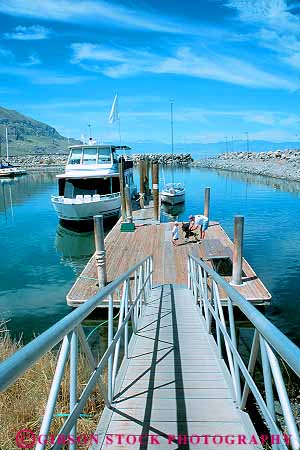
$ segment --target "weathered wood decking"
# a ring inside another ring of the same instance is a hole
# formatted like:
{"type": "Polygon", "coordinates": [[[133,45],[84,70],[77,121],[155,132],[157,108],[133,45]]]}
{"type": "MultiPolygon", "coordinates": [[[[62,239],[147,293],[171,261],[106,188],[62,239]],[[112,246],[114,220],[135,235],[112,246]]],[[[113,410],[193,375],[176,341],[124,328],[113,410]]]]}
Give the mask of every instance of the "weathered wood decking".
{"type": "MultiPolygon", "coordinates": [[[[204,321],[200,316],[198,307],[194,304],[192,295],[188,289],[172,285],[154,287],[152,297],[145,307],[144,313],[136,335],[131,338],[128,359],[124,359],[117,378],[113,409],[105,409],[95,433],[100,438],[99,445],[94,444],[91,449],[101,449],[116,448],[124,450],[129,448],[143,450],[156,448],[173,450],[194,448],[198,435],[208,435],[206,445],[203,436],[197,445],[204,445],[208,449],[217,448],[211,436],[220,435],[224,442],[217,446],[220,450],[228,449],[229,445],[225,441],[225,435],[234,436],[235,444],[231,444],[229,448],[242,448],[238,443],[238,435],[257,435],[248,415],[240,411],[235,402],[230,378],[224,362],[217,357],[216,345],[211,335],[206,332],[204,321]],[[193,444],[184,444],[183,438],[194,435],[193,444]],[[141,444],[138,441],[139,436],[144,436],[141,444]],[[120,443],[117,438],[123,436],[120,443]],[[182,441],[177,440],[180,434],[182,441]],[[125,439],[130,435],[129,442],[125,439]]],[[[246,448],[254,448],[246,444],[246,448]]]]}
{"type": "MultiPolygon", "coordinates": [[[[137,226],[135,232],[120,232],[120,222],[118,222],[105,239],[107,260],[108,281],[112,281],[146,256],[153,254],[154,266],[153,285],[173,283],[180,285],[187,285],[187,257],[189,253],[207,260],[210,265],[215,257],[228,257],[232,260],[233,244],[219,223],[211,221],[204,240],[200,245],[191,237],[189,242],[185,243],[183,234],[180,228],[181,239],[178,247],[173,247],[171,240],[172,223],[154,223],[152,219],[152,208],[146,208],[134,212],[134,220],[137,226]]],[[[93,256],[67,296],[68,305],[77,306],[96,293],[98,289],[97,284],[97,274],[95,257],[93,256]]],[[[244,259],[243,268],[244,275],[243,284],[236,289],[250,301],[256,304],[264,304],[270,301],[270,294],[249,264],[244,259]]],[[[230,277],[223,277],[230,282],[230,277]]]]}

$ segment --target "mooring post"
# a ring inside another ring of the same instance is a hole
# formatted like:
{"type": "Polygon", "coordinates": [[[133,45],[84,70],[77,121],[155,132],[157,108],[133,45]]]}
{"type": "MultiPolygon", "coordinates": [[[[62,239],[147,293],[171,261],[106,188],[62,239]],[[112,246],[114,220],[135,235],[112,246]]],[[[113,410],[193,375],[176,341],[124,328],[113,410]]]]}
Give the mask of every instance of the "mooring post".
{"type": "Polygon", "coordinates": [[[148,197],[150,193],[149,184],[149,171],[150,163],[148,157],[147,157],[145,161],[144,176],[144,189],[147,196],[148,197]]]}
{"type": "Polygon", "coordinates": [[[121,209],[122,221],[124,222],[126,218],[126,208],[125,197],[124,184],[125,186],[124,177],[124,164],[125,162],[123,157],[120,157],[119,160],[119,175],[120,185],[121,205],[121,209]]]}
{"type": "Polygon", "coordinates": [[[244,216],[234,216],[234,240],[233,261],[233,265],[232,278],[231,285],[242,285],[242,273],[243,253],[243,249],[244,227],[244,216]]]}
{"type": "Polygon", "coordinates": [[[204,217],[205,215],[208,219],[209,218],[210,206],[210,187],[206,187],[205,189],[204,200],[204,217]]]}
{"type": "Polygon", "coordinates": [[[157,162],[153,162],[152,167],[152,190],[153,194],[154,212],[154,220],[158,221],[159,219],[159,166],[157,162]]]}
{"type": "Polygon", "coordinates": [[[101,215],[95,215],[94,218],[94,231],[96,251],[96,256],[95,254],[97,270],[98,275],[99,289],[103,288],[107,283],[106,260],[106,254],[104,241],[104,237],[103,216],[101,215]]]}
{"type": "Polygon", "coordinates": [[[130,189],[128,185],[126,185],[125,190],[125,194],[126,210],[127,222],[131,223],[133,222],[132,211],[131,202],[130,189]]]}
{"type": "Polygon", "coordinates": [[[144,206],[144,196],[145,192],[144,187],[144,160],[142,159],[140,159],[139,164],[140,183],[140,193],[139,191],[140,197],[140,206],[143,210],[144,206]]]}

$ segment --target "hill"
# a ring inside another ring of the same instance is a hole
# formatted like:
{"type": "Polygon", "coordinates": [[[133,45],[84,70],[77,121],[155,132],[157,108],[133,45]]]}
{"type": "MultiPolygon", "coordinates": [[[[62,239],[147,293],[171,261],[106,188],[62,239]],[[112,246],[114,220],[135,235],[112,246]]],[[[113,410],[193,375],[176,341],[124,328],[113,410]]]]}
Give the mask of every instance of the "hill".
{"type": "MultiPolygon", "coordinates": [[[[9,154],[12,155],[17,155],[35,153],[67,153],[68,139],[62,136],[52,127],[48,125],[21,114],[16,111],[0,107],[0,138],[1,154],[2,156],[6,155],[6,146],[5,129],[7,126],[8,132],[9,154]]],[[[74,140],[70,140],[70,144],[79,143],[74,140]]]]}

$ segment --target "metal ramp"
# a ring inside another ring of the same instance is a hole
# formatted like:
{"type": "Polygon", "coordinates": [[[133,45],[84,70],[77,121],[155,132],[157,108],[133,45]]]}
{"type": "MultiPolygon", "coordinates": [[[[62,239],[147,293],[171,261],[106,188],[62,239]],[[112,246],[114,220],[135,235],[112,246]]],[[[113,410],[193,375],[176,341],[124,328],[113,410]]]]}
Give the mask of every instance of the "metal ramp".
{"type": "MultiPolygon", "coordinates": [[[[102,437],[98,443],[89,448],[94,450],[112,448],[125,449],[146,449],[150,448],[187,449],[194,446],[198,440],[198,444],[206,444],[206,448],[211,448],[217,445],[211,440],[216,438],[219,448],[229,448],[224,436],[235,436],[236,448],[240,448],[237,439],[238,435],[257,435],[247,413],[239,410],[234,400],[234,392],[226,366],[217,356],[216,345],[212,337],[207,333],[204,321],[201,317],[190,290],[172,285],[165,285],[153,288],[151,300],[147,302],[136,334],[132,336],[129,348],[128,359],[124,359],[116,382],[115,394],[111,409],[106,408],[95,434],[102,437]],[[122,440],[119,435],[125,435],[130,441],[122,440]],[[225,440],[221,446],[218,439],[225,440]]],[[[246,444],[247,448],[254,447],[246,444]]]]}
{"type": "MultiPolygon", "coordinates": [[[[102,289],[98,293],[0,364],[0,392],[6,390],[51,349],[58,351],[57,362],[44,413],[39,424],[39,436],[47,436],[51,432],[61,385],[67,370],[69,379],[69,413],[51,445],[51,450],[59,450],[66,447],[61,437],[67,438],[69,450],[81,448],[82,421],[81,415],[90,398],[104,400],[106,406],[99,422],[89,437],[90,450],[107,449],[191,449],[203,444],[208,449],[221,449],[262,446],[246,410],[248,401],[255,399],[258,417],[263,419],[270,438],[265,444],[274,450],[300,450],[300,437],[293,409],[281,368],[289,367],[299,379],[300,369],[300,349],[206,263],[189,254],[187,268],[187,286],[166,284],[153,288],[153,256],[144,258],[102,289]],[[108,345],[103,355],[94,354],[84,328],[84,320],[106,300],[108,305],[107,327],[108,345]],[[236,313],[242,312],[252,326],[253,336],[249,358],[245,358],[240,349],[236,334],[236,313]],[[79,354],[86,359],[88,375],[83,387],[78,385],[79,354]],[[121,297],[117,330],[114,326],[113,303],[115,294],[121,297]],[[256,381],[255,366],[261,362],[264,383],[256,381]],[[225,305],[221,300],[220,291],[227,294],[225,305]],[[129,327],[132,327],[132,336],[129,342],[129,327]],[[225,308],[229,319],[225,321],[225,308]]],[[[35,442],[35,450],[46,450],[47,439],[35,442]]]]}

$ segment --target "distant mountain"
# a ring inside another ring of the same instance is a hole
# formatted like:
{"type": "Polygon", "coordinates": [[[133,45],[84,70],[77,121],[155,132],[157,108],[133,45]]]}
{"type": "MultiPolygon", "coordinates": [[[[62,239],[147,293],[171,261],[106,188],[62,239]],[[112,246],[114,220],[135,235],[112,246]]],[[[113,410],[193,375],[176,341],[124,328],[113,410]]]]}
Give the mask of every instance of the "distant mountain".
{"type": "MultiPolygon", "coordinates": [[[[9,154],[14,155],[34,153],[59,153],[68,151],[68,140],[62,136],[52,127],[48,125],[21,114],[16,111],[0,107],[0,137],[1,153],[2,157],[6,155],[6,146],[5,129],[7,126],[8,132],[9,154]]],[[[78,142],[76,140],[70,140],[71,144],[78,142]]]]}

